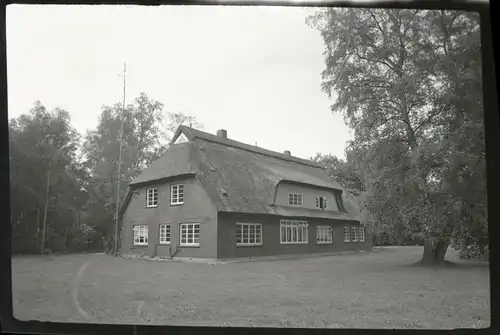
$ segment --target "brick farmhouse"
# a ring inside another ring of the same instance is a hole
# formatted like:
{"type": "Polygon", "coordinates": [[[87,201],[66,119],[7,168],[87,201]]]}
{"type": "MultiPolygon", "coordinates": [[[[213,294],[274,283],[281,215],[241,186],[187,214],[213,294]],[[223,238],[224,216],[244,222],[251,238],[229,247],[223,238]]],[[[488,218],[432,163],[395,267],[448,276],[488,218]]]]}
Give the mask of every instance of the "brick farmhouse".
{"type": "Polygon", "coordinates": [[[119,213],[120,227],[120,253],[146,255],[153,257],[179,257],[221,259],[312,253],[332,253],[349,250],[371,250],[372,240],[359,218],[359,211],[337,182],[332,179],[321,166],[311,161],[291,156],[290,152],[279,153],[228,139],[226,130],[220,130],[214,135],[181,125],[177,130],[167,152],[132,182],[119,213]]]}

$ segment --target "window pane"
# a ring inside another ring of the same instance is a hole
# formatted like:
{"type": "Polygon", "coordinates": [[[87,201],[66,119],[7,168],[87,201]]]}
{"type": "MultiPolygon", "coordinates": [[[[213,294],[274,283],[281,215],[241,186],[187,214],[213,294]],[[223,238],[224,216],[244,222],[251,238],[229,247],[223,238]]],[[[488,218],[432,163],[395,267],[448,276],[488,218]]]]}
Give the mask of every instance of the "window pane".
{"type": "Polygon", "coordinates": [[[250,225],[249,228],[249,243],[255,243],[255,227],[254,225],[250,225]]]}
{"type": "Polygon", "coordinates": [[[281,240],[282,242],[286,242],[286,227],[282,226],[281,229],[281,240]]]}

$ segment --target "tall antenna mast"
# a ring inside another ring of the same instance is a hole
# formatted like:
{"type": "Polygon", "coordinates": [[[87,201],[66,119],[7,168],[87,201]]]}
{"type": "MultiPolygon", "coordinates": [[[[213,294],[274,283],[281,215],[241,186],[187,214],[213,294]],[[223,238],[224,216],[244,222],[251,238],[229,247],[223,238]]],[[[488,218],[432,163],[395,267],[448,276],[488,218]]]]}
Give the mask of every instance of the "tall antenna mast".
{"type": "Polygon", "coordinates": [[[124,117],[126,96],[126,72],[127,68],[126,63],[124,63],[123,78],[123,102],[122,111],[120,116],[121,120],[119,136],[120,145],[119,146],[119,152],[118,163],[117,171],[118,169],[117,178],[116,203],[115,221],[114,252],[114,256],[116,257],[118,253],[118,236],[119,232],[118,231],[119,213],[120,191],[121,168],[122,158],[123,136],[124,117]]]}

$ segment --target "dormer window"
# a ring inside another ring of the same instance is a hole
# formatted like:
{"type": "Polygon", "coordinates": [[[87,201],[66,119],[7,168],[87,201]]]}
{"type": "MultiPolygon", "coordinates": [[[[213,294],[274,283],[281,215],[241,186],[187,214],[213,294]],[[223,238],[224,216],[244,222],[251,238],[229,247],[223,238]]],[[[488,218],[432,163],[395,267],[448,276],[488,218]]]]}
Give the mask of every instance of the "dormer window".
{"type": "Polygon", "coordinates": [[[290,193],[289,196],[289,204],[295,206],[302,206],[302,194],[294,193],[290,193]]]}
{"type": "Polygon", "coordinates": [[[338,210],[341,212],[346,212],[343,202],[341,194],[335,194],[335,199],[337,203],[338,207],[338,210]]]}
{"type": "Polygon", "coordinates": [[[320,209],[326,209],[327,207],[327,201],[325,197],[316,197],[316,207],[320,209]]]}
{"type": "Polygon", "coordinates": [[[158,195],[159,193],[157,188],[152,188],[147,190],[147,193],[146,206],[149,208],[157,207],[158,205],[158,195]]]}
{"type": "Polygon", "coordinates": [[[178,184],[176,185],[172,185],[171,188],[171,205],[178,205],[183,204],[184,200],[184,185],[182,184],[178,184]]]}

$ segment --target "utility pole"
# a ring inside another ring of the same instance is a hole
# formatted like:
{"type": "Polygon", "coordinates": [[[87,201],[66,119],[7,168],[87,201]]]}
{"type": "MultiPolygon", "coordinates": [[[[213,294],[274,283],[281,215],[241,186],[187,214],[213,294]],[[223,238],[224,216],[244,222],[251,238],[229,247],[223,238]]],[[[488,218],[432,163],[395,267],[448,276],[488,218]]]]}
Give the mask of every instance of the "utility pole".
{"type": "Polygon", "coordinates": [[[50,159],[48,165],[48,172],[47,179],[46,192],[45,203],[44,216],[42,230],[42,234],[41,247],[40,245],[41,251],[41,255],[45,254],[44,253],[45,238],[46,232],[47,211],[48,211],[49,192],[50,188],[51,168],[52,159],[50,159]]]}
{"type": "Polygon", "coordinates": [[[119,213],[120,191],[121,167],[122,156],[123,138],[123,134],[124,114],[125,110],[126,90],[126,72],[127,68],[125,62],[123,73],[123,104],[121,116],[121,120],[119,136],[120,143],[119,148],[118,168],[117,166],[118,173],[117,178],[116,203],[115,221],[114,252],[114,256],[116,257],[118,253],[118,231],[119,213]]]}

